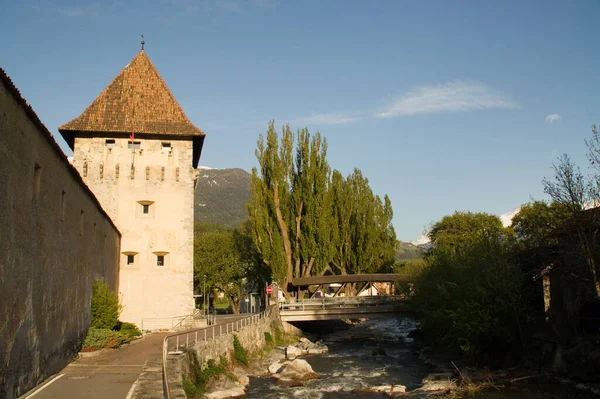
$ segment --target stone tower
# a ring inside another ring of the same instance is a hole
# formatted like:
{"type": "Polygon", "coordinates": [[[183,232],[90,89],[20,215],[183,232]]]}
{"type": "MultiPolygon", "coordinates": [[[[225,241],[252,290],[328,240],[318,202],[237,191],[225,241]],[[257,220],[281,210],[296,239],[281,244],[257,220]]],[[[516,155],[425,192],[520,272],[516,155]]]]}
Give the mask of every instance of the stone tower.
{"type": "Polygon", "coordinates": [[[74,153],[73,164],[122,233],[119,273],[119,293],[123,307],[120,320],[132,322],[145,329],[171,328],[174,317],[192,314],[194,308],[193,295],[193,253],[194,187],[198,177],[197,168],[205,134],[191,123],[146,54],[143,48],[80,116],[60,127],[60,132],[74,153]]]}

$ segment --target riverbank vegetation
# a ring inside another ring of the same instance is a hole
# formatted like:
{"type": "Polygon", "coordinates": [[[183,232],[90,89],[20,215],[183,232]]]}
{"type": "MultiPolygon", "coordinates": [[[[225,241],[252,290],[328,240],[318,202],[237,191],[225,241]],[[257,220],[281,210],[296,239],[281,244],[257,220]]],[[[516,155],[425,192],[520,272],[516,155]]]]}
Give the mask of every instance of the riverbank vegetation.
{"type": "MultiPolygon", "coordinates": [[[[600,213],[597,207],[600,190],[600,136],[594,126],[592,139],[586,142],[589,150],[588,157],[596,173],[585,177],[567,155],[562,156],[554,166],[554,177],[543,180],[544,189],[552,201],[536,201],[523,205],[508,227],[504,227],[498,217],[484,213],[456,212],[434,223],[429,233],[432,247],[421,260],[404,261],[395,265],[396,271],[405,276],[408,281],[398,286],[409,297],[427,339],[436,346],[464,356],[473,363],[497,366],[514,364],[533,350],[540,368],[544,362],[552,364],[555,370],[573,375],[576,368],[600,369],[600,348],[592,341],[600,336],[600,323],[595,322],[600,316],[598,265],[600,254],[597,246],[600,227],[600,213]],[[555,357],[562,351],[564,356],[555,357]]],[[[576,374],[584,378],[595,378],[579,369],[576,374]]]]}

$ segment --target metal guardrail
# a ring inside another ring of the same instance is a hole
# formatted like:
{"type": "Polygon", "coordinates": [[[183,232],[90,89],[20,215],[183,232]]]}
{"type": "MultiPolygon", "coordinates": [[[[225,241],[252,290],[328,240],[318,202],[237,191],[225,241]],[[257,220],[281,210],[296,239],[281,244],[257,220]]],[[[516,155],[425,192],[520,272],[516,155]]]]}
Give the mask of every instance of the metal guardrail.
{"type": "Polygon", "coordinates": [[[362,297],[336,297],[332,298],[324,297],[317,299],[303,299],[297,302],[284,303],[280,303],[280,310],[285,311],[298,311],[322,309],[359,308],[374,307],[393,304],[405,298],[396,296],[366,296],[362,297]]]}
{"type": "Polygon", "coordinates": [[[268,308],[265,311],[253,314],[247,317],[238,319],[230,322],[219,324],[214,324],[210,326],[198,329],[191,330],[166,336],[163,341],[162,356],[163,392],[165,399],[171,399],[168,379],[167,360],[168,354],[181,351],[179,349],[188,348],[194,345],[198,342],[209,341],[228,334],[238,331],[247,326],[254,324],[271,316],[272,312],[272,308],[268,308]]]}
{"type": "Polygon", "coordinates": [[[141,322],[141,330],[144,331],[161,330],[159,329],[168,330],[172,329],[186,319],[190,315],[183,315],[179,316],[164,318],[143,318],[141,322]]]}

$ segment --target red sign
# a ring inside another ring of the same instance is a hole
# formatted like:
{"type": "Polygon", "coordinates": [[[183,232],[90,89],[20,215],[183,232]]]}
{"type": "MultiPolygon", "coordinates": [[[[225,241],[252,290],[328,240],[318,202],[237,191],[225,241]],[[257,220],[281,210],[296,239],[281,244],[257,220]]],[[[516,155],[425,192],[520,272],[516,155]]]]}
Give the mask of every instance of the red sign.
{"type": "Polygon", "coordinates": [[[273,290],[272,286],[267,286],[266,291],[267,294],[271,294],[273,291],[273,290]]]}

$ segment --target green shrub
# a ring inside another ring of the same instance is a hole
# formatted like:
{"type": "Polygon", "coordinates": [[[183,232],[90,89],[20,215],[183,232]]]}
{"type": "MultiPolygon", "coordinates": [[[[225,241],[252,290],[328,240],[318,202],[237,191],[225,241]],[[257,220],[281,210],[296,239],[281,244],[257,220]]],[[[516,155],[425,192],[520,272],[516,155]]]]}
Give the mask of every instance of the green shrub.
{"type": "Polygon", "coordinates": [[[115,348],[131,340],[129,336],[121,332],[105,329],[89,328],[86,337],[84,341],[83,348],[94,349],[111,348],[115,348]]]}
{"type": "Polygon", "coordinates": [[[470,361],[477,362],[480,356],[493,350],[497,353],[510,350],[515,342],[519,342],[521,271],[511,262],[503,243],[485,238],[482,238],[466,245],[457,246],[450,251],[437,249],[430,257],[431,266],[423,269],[415,281],[415,294],[410,298],[412,307],[416,310],[423,329],[430,340],[441,347],[462,352],[470,361]]]}
{"type": "Polygon", "coordinates": [[[248,354],[241,344],[237,336],[238,335],[234,335],[234,343],[233,341],[234,349],[234,359],[241,364],[246,365],[248,365],[248,354]]]}
{"type": "Polygon", "coordinates": [[[264,335],[267,346],[272,347],[274,346],[274,341],[272,336],[269,332],[265,332],[264,335]]]}
{"type": "Polygon", "coordinates": [[[111,291],[108,285],[104,283],[100,280],[96,280],[93,285],[93,291],[91,301],[91,327],[99,329],[106,329],[113,330],[118,324],[118,318],[122,307],[119,303],[117,294],[111,291]]]}
{"type": "Polygon", "coordinates": [[[190,399],[198,399],[203,398],[203,390],[198,387],[192,380],[188,378],[184,375],[182,380],[183,384],[183,387],[186,397],[190,399]]]}
{"type": "Polygon", "coordinates": [[[115,330],[127,335],[131,338],[137,337],[142,335],[142,333],[135,324],[127,322],[118,322],[117,326],[116,326],[115,330]]]}
{"type": "Polygon", "coordinates": [[[183,385],[185,393],[188,398],[195,399],[203,398],[206,387],[210,380],[223,374],[227,374],[228,364],[227,360],[224,356],[220,356],[219,363],[218,365],[214,359],[209,359],[205,368],[201,369],[196,353],[192,350],[191,354],[192,368],[192,375],[188,378],[187,376],[183,376],[183,385]]]}
{"type": "Polygon", "coordinates": [[[274,330],[274,339],[275,345],[280,346],[284,344],[284,341],[282,333],[279,327],[275,327],[274,330]]]}

